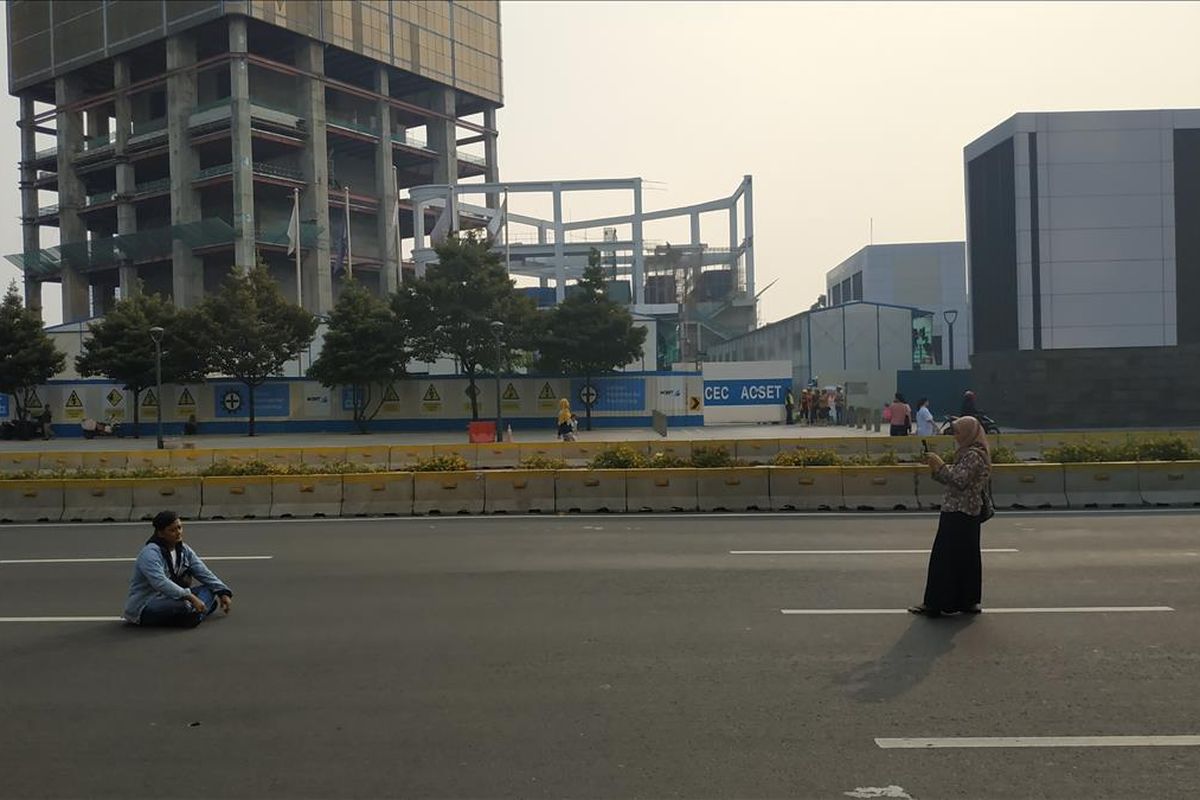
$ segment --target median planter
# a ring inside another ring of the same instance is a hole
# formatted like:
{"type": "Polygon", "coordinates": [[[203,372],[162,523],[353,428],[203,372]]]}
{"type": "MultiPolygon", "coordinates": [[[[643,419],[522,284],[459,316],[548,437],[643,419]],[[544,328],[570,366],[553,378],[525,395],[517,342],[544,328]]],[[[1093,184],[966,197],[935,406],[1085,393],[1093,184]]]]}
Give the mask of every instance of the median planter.
{"type": "Polygon", "coordinates": [[[911,510],[918,508],[916,485],[916,471],[928,467],[886,466],[842,467],[843,495],[843,506],[852,510],[872,510],[876,511],[911,510]]]}
{"type": "Polygon", "coordinates": [[[206,477],[202,479],[202,496],[201,517],[207,519],[224,519],[265,518],[270,516],[272,497],[272,478],[268,474],[259,476],[222,476],[206,477]]]}
{"type": "Polygon", "coordinates": [[[138,479],[133,482],[131,520],[149,520],[160,511],[167,509],[176,511],[183,519],[197,519],[200,515],[202,492],[202,479],[197,476],[185,477],[155,478],[138,479]]]}
{"type": "Polygon", "coordinates": [[[49,480],[8,480],[0,481],[0,522],[57,522],[62,518],[64,503],[64,481],[59,479],[49,480]]]}
{"type": "Polygon", "coordinates": [[[771,509],[777,511],[803,510],[808,511],[839,509],[843,505],[842,470],[837,466],[793,467],[773,467],[768,468],[771,509]]]}
{"type": "Polygon", "coordinates": [[[484,473],[485,495],[484,509],[486,513],[555,513],[555,472],[551,470],[494,470],[484,473]]]}
{"type": "Polygon", "coordinates": [[[364,474],[347,474],[342,476],[342,516],[408,516],[413,514],[413,472],[384,472],[364,474]]]}
{"type": "Polygon", "coordinates": [[[1102,507],[1140,507],[1143,503],[1138,480],[1138,464],[1134,462],[1124,463],[1078,463],[1062,465],[1067,499],[1072,508],[1102,507]]]}
{"type": "Polygon", "coordinates": [[[67,479],[63,481],[64,495],[62,521],[74,522],[130,521],[133,504],[133,488],[139,479],[121,478],[102,479],[67,479]]]}
{"type": "Polygon", "coordinates": [[[269,515],[274,518],[303,517],[340,517],[342,504],[342,478],[341,474],[331,475],[312,474],[308,475],[277,475],[271,477],[271,503],[269,515]]]}
{"type": "Polygon", "coordinates": [[[698,509],[697,485],[697,470],[689,468],[673,468],[669,469],[631,469],[626,472],[626,503],[629,511],[694,511],[698,509]]]}
{"type": "Polygon", "coordinates": [[[697,493],[697,503],[699,511],[767,511],[771,509],[769,482],[769,468],[762,467],[696,469],[697,493]]]}
{"type": "Polygon", "coordinates": [[[627,510],[626,493],[626,470],[618,469],[561,470],[555,473],[556,512],[561,513],[622,513],[627,510]]]}
{"type": "Polygon", "coordinates": [[[483,514],[485,493],[483,473],[472,471],[413,472],[413,488],[414,494],[413,513],[418,515],[433,514],[483,514]]]}
{"type": "Polygon", "coordinates": [[[1160,506],[1182,506],[1186,507],[1200,505],[1200,462],[1191,461],[1179,462],[1142,462],[1138,465],[1139,475],[1139,487],[1142,499],[1146,504],[1160,506]]]}

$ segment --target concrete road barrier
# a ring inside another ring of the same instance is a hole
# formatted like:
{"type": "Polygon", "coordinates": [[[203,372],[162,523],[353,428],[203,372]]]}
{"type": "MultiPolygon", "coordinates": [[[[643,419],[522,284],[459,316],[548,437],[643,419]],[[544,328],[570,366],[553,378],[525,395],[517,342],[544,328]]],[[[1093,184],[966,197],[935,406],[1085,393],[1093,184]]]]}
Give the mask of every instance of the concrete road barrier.
{"type": "MultiPolygon", "coordinates": [[[[257,460],[270,465],[299,465],[302,461],[304,450],[298,447],[265,447],[257,449],[257,460]]],[[[337,451],[343,450],[335,447],[330,449],[337,451]]]]}
{"type": "Polygon", "coordinates": [[[344,459],[347,463],[358,465],[374,467],[385,469],[389,468],[390,460],[390,448],[386,445],[364,445],[360,446],[349,446],[345,448],[344,459]]]}
{"type": "Polygon", "coordinates": [[[43,451],[38,455],[38,471],[49,471],[76,470],[82,468],[83,452],[53,451],[43,451]]]}
{"type": "Polygon", "coordinates": [[[32,451],[30,452],[0,452],[0,473],[29,472],[36,472],[40,466],[40,453],[32,451]]]}
{"type": "Polygon", "coordinates": [[[629,469],[626,474],[626,503],[629,511],[695,511],[698,507],[696,470],[690,468],[666,469],[629,469]]]}
{"type": "Polygon", "coordinates": [[[202,494],[201,519],[223,519],[266,518],[270,516],[272,499],[272,476],[217,476],[202,478],[202,494]]]}
{"type": "Polygon", "coordinates": [[[339,517],[342,509],[342,475],[271,475],[271,499],[270,516],[274,518],[305,517],[339,517]]]}
{"type": "MultiPolygon", "coordinates": [[[[1088,441],[1089,435],[1081,432],[1066,432],[1044,431],[1038,434],[1040,439],[1043,459],[1047,449],[1081,445],[1088,441]]],[[[1093,431],[1090,435],[1094,436],[1100,433],[1093,431]]]]}
{"type": "Polygon", "coordinates": [[[422,445],[406,444],[404,445],[394,445],[389,448],[389,466],[390,470],[402,471],[407,470],[415,465],[420,461],[433,457],[433,445],[422,445]]]}
{"type": "Polygon", "coordinates": [[[214,451],[210,449],[182,449],[169,451],[169,466],[181,472],[188,473],[194,473],[199,472],[212,464],[214,459],[213,455],[214,451]]]}
{"type": "Polygon", "coordinates": [[[202,479],[197,476],[183,477],[135,479],[132,490],[132,506],[129,518],[134,521],[150,519],[161,510],[175,510],[183,519],[197,519],[200,515],[202,499],[202,479]]]}
{"type": "Polygon", "coordinates": [[[519,443],[518,459],[522,462],[530,458],[563,459],[563,443],[559,441],[547,442],[519,443]]]}
{"type": "Polygon", "coordinates": [[[1063,467],[1059,464],[998,464],[992,466],[991,481],[993,501],[997,509],[1044,509],[1069,507],[1065,486],[1063,467]]]}
{"type": "Polygon", "coordinates": [[[166,469],[171,466],[170,450],[153,450],[128,451],[126,467],[130,469],[166,469]]]}
{"type": "Polygon", "coordinates": [[[413,472],[382,472],[378,473],[348,474],[342,476],[342,502],[341,515],[345,517],[358,516],[408,516],[413,514],[413,472]]]}
{"type": "Polygon", "coordinates": [[[890,453],[894,453],[899,461],[914,461],[922,452],[922,440],[928,441],[931,451],[940,452],[942,447],[952,446],[953,441],[952,437],[945,437],[890,436],[886,437],[865,438],[868,455],[873,458],[890,453]]]}
{"type": "Polygon", "coordinates": [[[1042,441],[1041,434],[1035,433],[1002,433],[997,437],[993,437],[993,443],[1012,450],[1017,458],[1023,461],[1042,460],[1042,441]]]}
{"type": "Polygon", "coordinates": [[[86,470],[96,469],[109,470],[124,470],[128,464],[128,453],[124,451],[84,451],[82,455],[82,468],[86,470]]]}
{"type": "Polygon", "coordinates": [[[768,469],[771,507],[775,511],[792,510],[835,510],[843,506],[843,488],[841,468],[836,466],[822,467],[772,467],[768,469]]]}
{"type": "Polygon", "coordinates": [[[1126,463],[1076,464],[1062,464],[1067,499],[1071,508],[1104,507],[1140,507],[1143,503],[1138,481],[1138,465],[1135,461],[1126,463]]]}
{"type": "Polygon", "coordinates": [[[555,470],[493,470],[485,473],[484,485],[484,512],[489,513],[555,513],[555,470]]]}
{"type": "Polygon", "coordinates": [[[483,443],[476,445],[476,467],[482,469],[514,469],[519,466],[520,456],[520,447],[517,443],[499,442],[483,443]]]}
{"type": "Polygon", "coordinates": [[[117,478],[113,479],[64,479],[63,484],[64,496],[62,522],[77,522],[130,521],[133,504],[133,488],[138,479],[117,478]]]}
{"type": "Polygon", "coordinates": [[[60,479],[40,480],[0,480],[0,522],[56,522],[61,520],[64,508],[64,482],[60,479]]]}
{"type": "Polygon", "coordinates": [[[1191,461],[1179,462],[1142,462],[1138,464],[1139,478],[1139,487],[1142,499],[1146,504],[1160,506],[1183,506],[1187,507],[1200,505],[1200,462],[1191,461]]]}
{"type": "MultiPolygon", "coordinates": [[[[349,448],[332,446],[334,447],[318,447],[304,448],[299,451],[298,461],[276,462],[277,463],[299,463],[319,467],[323,467],[334,464],[346,462],[348,458],[347,453],[349,448]]],[[[383,466],[387,465],[387,446],[379,446],[373,449],[377,459],[382,452],[383,466]]]]}
{"type": "Polygon", "coordinates": [[[769,481],[769,467],[743,467],[739,468],[696,469],[697,493],[697,504],[700,511],[722,510],[727,511],[767,511],[771,509],[769,481]]]}
{"type": "Polygon", "coordinates": [[[437,444],[433,445],[433,456],[443,456],[456,455],[462,457],[466,462],[467,468],[473,470],[477,468],[478,464],[478,445],[467,443],[460,443],[456,444],[437,444]]]}
{"type": "Polygon", "coordinates": [[[590,513],[601,512],[622,513],[627,510],[626,488],[626,471],[618,469],[600,469],[596,470],[563,470],[555,473],[556,512],[561,513],[590,513]]]}
{"type": "Polygon", "coordinates": [[[730,453],[738,459],[765,465],[770,464],[775,455],[779,452],[780,446],[779,440],[769,439],[760,440],[750,439],[744,439],[736,441],[735,452],[730,453]]]}
{"type": "Polygon", "coordinates": [[[221,448],[213,451],[213,462],[225,462],[236,466],[259,460],[257,448],[221,448]]]}
{"type": "Polygon", "coordinates": [[[918,507],[923,510],[940,510],[944,498],[945,486],[933,479],[931,472],[927,466],[923,466],[915,470],[916,484],[916,492],[918,507]]]}
{"type": "Polygon", "coordinates": [[[842,467],[843,495],[843,506],[853,510],[873,510],[878,511],[901,510],[912,510],[918,508],[916,487],[917,471],[927,467],[892,466],[870,467],[842,467]]]}
{"type": "Polygon", "coordinates": [[[413,510],[416,515],[435,514],[483,514],[485,500],[484,473],[475,471],[417,472],[413,474],[414,505],[413,510]]]}
{"type": "MultiPolygon", "coordinates": [[[[690,443],[691,447],[691,451],[688,456],[689,460],[698,449],[702,448],[710,452],[715,452],[723,448],[731,460],[737,458],[737,448],[738,444],[737,440],[727,439],[713,440],[692,440],[690,443]]],[[[659,440],[663,442],[668,440],[659,440]]]]}
{"type": "Polygon", "coordinates": [[[693,450],[693,441],[681,440],[660,439],[646,442],[628,442],[624,443],[651,456],[657,453],[662,453],[666,456],[682,459],[686,462],[690,460],[693,450]]]}
{"type": "MultiPolygon", "coordinates": [[[[562,457],[568,466],[579,467],[588,465],[594,457],[607,450],[612,449],[623,443],[617,442],[591,441],[562,442],[562,457]]],[[[644,443],[635,443],[639,445],[633,449],[645,453],[644,443]]]]}

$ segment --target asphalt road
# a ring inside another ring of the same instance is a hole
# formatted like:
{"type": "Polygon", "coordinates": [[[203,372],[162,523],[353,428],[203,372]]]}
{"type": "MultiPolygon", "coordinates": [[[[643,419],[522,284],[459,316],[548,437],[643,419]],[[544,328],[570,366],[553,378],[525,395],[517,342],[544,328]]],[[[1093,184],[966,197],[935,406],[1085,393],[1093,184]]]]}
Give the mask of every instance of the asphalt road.
{"type": "MultiPolygon", "coordinates": [[[[926,737],[1169,736],[1200,735],[1200,517],[1193,513],[1003,514],[985,528],[985,548],[1017,550],[984,554],[984,607],[1168,606],[1175,611],[1116,613],[985,613],[976,618],[931,620],[900,614],[784,615],[780,609],[898,609],[920,599],[927,556],[922,553],[731,555],[730,550],[926,549],[936,521],[929,515],[670,515],[227,522],[189,523],[185,535],[204,557],[270,555],[271,560],[209,562],[236,592],[234,612],[191,631],[141,630],[110,622],[0,622],[0,797],[385,797],[1156,798],[1194,797],[1200,747],[884,749],[875,739],[926,737]]],[[[30,559],[132,557],[149,533],[146,525],[0,526],[0,618],[119,615],[130,563],[2,563],[30,559]]]]}

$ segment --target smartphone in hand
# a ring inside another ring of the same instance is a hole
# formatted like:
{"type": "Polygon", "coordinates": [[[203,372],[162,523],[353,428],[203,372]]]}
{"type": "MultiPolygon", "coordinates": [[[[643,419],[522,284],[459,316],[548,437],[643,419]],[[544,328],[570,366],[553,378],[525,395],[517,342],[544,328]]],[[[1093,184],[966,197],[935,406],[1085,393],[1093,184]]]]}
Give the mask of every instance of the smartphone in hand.
{"type": "Polygon", "coordinates": [[[930,452],[928,443],[926,439],[922,439],[922,448],[923,454],[927,454],[930,452]]]}

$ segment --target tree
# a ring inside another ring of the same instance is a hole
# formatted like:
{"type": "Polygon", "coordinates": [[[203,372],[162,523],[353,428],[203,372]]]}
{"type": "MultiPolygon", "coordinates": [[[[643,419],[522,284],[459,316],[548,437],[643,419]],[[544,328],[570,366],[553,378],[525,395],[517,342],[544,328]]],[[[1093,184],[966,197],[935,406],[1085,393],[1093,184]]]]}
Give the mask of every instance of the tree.
{"type": "Polygon", "coordinates": [[[81,376],[104,376],[120,384],[133,395],[134,436],[140,436],[140,395],[146,389],[156,385],[156,357],[155,346],[149,332],[155,326],[163,328],[162,351],[162,383],[169,384],[203,380],[206,372],[206,358],[201,322],[195,312],[176,309],[174,305],[160,295],[138,292],[117,302],[102,319],[89,325],[89,336],[83,343],[81,354],[74,361],[81,376]]]}
{"type": "Polygon", "coordinates": [[[367,423],[376,416],[384,400],[384,393],[389,383],[405,374],[406,364],[413,354],[409,318],[396,312],[406,307],[412,290],[404,286],[392,297],[390,304],[375,295],[356,281],[347,281],[331,314],[321,353],[307,373],[327,388],[341,386],[351,389],[354,422],[362,433],[367,433],[367,423]],[[377,393],[378,397],[374,411],[368,414],[371,403],[377,393]]]}
{"type": "Polygon", "coordinates": [[[469,235],[465,237],[451,237],[437,247],[438,263],[430,268],[425,278],[415,283],[413,302],[416,307],[427,309],[430,320],[437,322],[432,329],[419,331],[422,350],[453,355],[468,378],[473,420],[479,418],[476,376],[482,371],[497,371],[513,347],[518,347],[527,340],[530,323],[537,313],[533,302],[515,291],[514,284],[497,255],[490,250],[487,242],[469,235]],[[498,347],[491,325],[493,321],[504,322],[504,334],[498,347]]]}
{"type": "Polygon", "coordinates": [[[255,388],[279,373],[286,362],[295,358],[312,341],[318,323],[312,314],[286,300],[261,260],[254,268],[245,273],[234,271],[222,286],[219,292],[206,298],[201,306],[209,352],[209,363],[212,370],[235,379],[246,386],[249,400],[249,436],[255,436],[255,388]]]}
{"type": "MultiPolygon", "coordinates": [[[[577,286],[577,290],[547,314],[541,343],[539,367],[547,371],[581,375],[590,383],[593,376],[610,372],[635,360],[641,353],[647,332],[645,328],[635,327],[629,310],[607,297],[604,275],[599,252],[593,248],[589,257],[589,264],[577,286]]],[[[591,430],[591,403],[585,403],[587,429],[591,430]]]]}
{"type": "Polygon", "coordinates": [[[46,334],[36,313],[24,307],[15,282],[11,282],[0,307],[0,394],[13,395],[17,420],[23,422],[28,418],[27,395],[35,387],[45,383],[65,367],[65,355],[57,349],[52,339],[46,334]]]}

